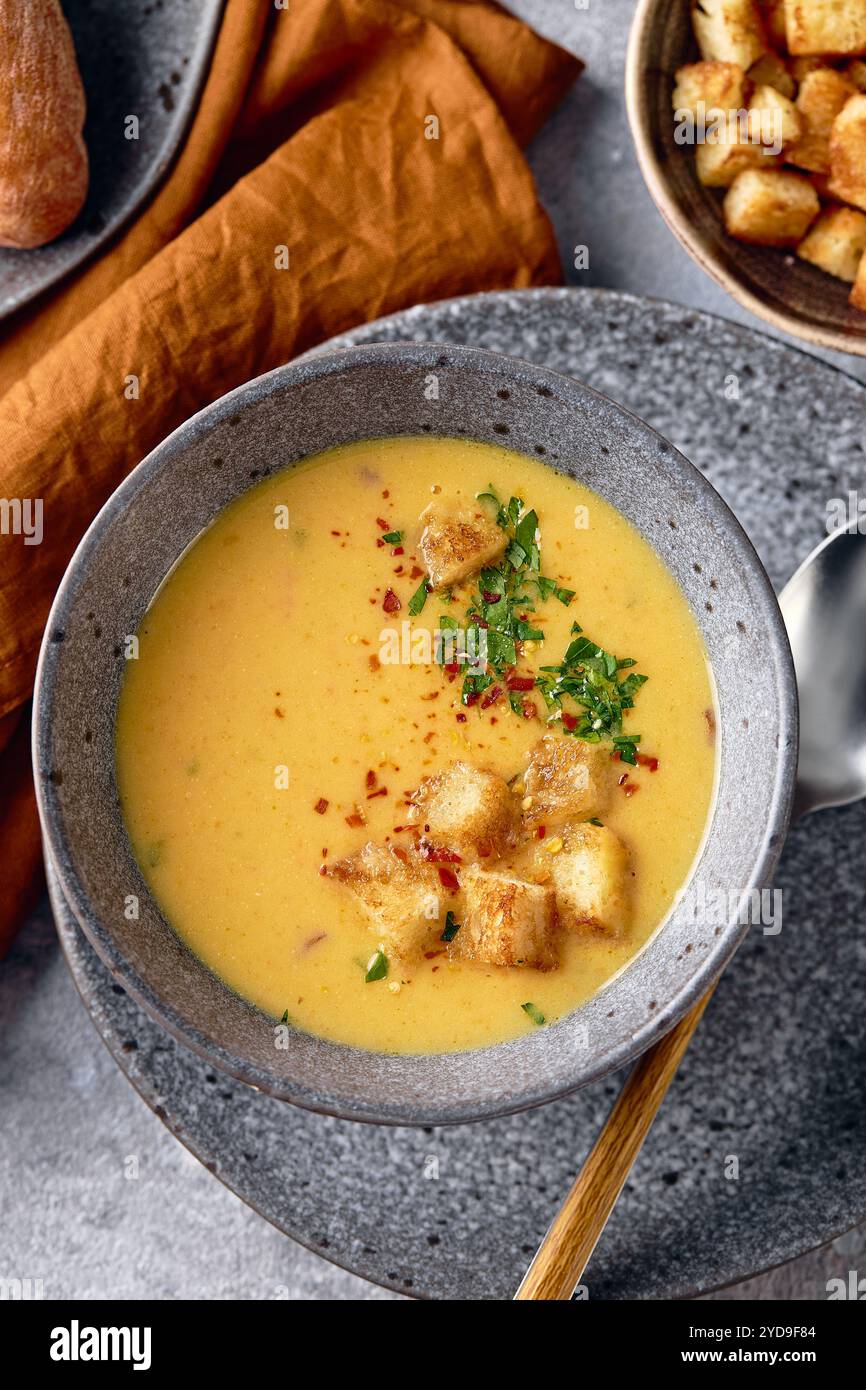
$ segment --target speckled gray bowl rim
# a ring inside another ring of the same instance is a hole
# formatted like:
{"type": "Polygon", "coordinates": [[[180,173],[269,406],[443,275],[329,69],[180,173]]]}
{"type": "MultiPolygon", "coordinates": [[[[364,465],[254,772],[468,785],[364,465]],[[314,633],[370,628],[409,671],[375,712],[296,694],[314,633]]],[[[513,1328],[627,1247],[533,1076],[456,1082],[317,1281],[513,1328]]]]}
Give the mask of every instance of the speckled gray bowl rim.
{"type": "MultiPolygon", "coordinates": [[[[614,416],[627,431],[636,432],[687,489],[701,493],[705,517],[725,533],[729,552],[736,555],[751,584],[752,614],[759,611],[780,721],[775,734],[776,759],[762,838],[751,853],[751,873],[737,888],[743,896],[770,883],[790,821],[797,767],[797,693],[790,648],[775,593],[754,548],[726,503],[698,470],[643,420],[582,382],[514,356],[446,343],[380,343],[339,349],[282,366],[233,390],[196,414],[170,434],[124,479],[94,520],[74,553],[52,605],[38,662],[33,715],[33,756],[38,809],[44,838],[63,893],[83,931],[109,970],[138,1003],[176,1039],[237,1079],[294,1104],[340,1118],[395,1125],[443,1125],[492,1118],[545,1104],[623,1067],[663,1036],[714,983],[748,930],[748,922],[728,921],[698,963],[698,952],[684,987],[656,1007],[620,1043],[593,1054],[583,1066],[572,1057],[569,1077],[554,1084],[539,1077],[512,1089],[505,1083],[485,1096],[458,1100],[452,1090],[445,1101],[413,1098],[411,1104],[317,1090],[274,1074],[231,1052],[193,1026],[161,998],[121,954],[110,931],[93,909],[63,834],[56,787],[42,770],[50,765],[52,707],[56,691],[57,645],[48,640],[52,629],[63,629],[91,560],[109,527],[143,488],[191,442],[270,394],[371,365],[430,368],[441,353],[453,366],[555,391],[560,401],[614,416]]],[[[490,1048],[454,1054],[365,1054],[405,1067],[500,1054],[504,1074],[507,1050],[516,1043],[502,1043],[490,1048]]],[[[634,972],[659,933],[605,989],[605,994],[634,972]]],[[[358,1056],[359,1049],[315,1038],[319,1046],[358,1056]]],[[[714,838],[718,800],[706,844],[714,838]]],[[[572,1014],[544,1032],[564,1027],[572,1014]]]]}

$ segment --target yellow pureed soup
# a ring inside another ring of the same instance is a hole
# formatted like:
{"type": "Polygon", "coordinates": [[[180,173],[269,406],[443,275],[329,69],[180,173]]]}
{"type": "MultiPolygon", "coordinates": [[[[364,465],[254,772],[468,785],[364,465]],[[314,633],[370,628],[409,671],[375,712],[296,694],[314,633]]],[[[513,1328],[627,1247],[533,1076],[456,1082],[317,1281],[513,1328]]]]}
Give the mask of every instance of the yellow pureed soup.
{"type": "Polygon", "coordinates": [[[408,438],[346,444],[272,476],[232,503],[188,550],[159,590],[142,624],[138,659],[129,660],[117,717],[116,756],[123,813],[142,873],[171,926],[226,984],[272,1016],[324,1037],[384,1052],[435,1052],[490,1045],[556,1021],[589,997],[627,963],[662,922],[689,874],[707,823],[715,777],[713,694],[700,635],[677,584],[649,546],[610,504],[539,462],[504,449],[458,439],[408,438]],[[578,736],[598,714],[586,690],[608,710],[589,743],[578,736]],[[440,577],[468,567],[470,574],[447,587],[440,577]],[[493,555],[479,575],[472,553],[493,555]],[[451,647],[433,637],[444,620],[451,647]]]}

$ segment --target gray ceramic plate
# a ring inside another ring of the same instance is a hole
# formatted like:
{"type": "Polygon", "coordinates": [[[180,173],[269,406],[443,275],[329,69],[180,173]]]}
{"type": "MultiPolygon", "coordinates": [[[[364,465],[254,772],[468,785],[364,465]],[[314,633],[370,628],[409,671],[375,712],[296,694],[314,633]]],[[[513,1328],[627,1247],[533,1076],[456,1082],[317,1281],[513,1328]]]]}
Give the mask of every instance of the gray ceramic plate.
{"type": "MultiPolygon", "coordinates": [[[[672,1297],[707,1291],[799,1254],[858,1222],[866,1211],[866,1111],[861,1103],[866,1081],[865,951],[866,889],[858,854],[866,832],[866,802],[795,826],[776,879],[784,894],[784,930],[776,938],[750,932],[724,977],[591,1263],[589,1285],[592,1298],[672,1297]],[[724,1176],[730,1155],[739,1159],[739,1180],[724,1176]]],[[[287,1234],[369,1279],[422,1296],[441,1298],[509,1297],[601,1124],[617,1089],[615,1076],[537,1111],[454,1129],[385,1131],[295,1110],[216,1073],[152,1022],[103,967],[58,896],[54,896],[62,942],[79,989],[101,1035],[128,1076],[164,1122],[225,1182],[287,1234]]],[[[823,533],[826,500],[862,484],[866,391],[850,378],[763,336],[706,315],[603,291],[544,291],[471,298],[417,309],[356,331],[357,340],[432,338],[508,351],[586,378],[655,424],[701,466],[745,522],[778,589],[823,533]]]]}
{"type": "Polygon", "coordinates": [[[0,319],[24,305],[82,263],[127,222],[160,181],[178,149],[196,104],[225,0],[62,0],[62,7],[73,35],[88,106],[85,134],[90,159],[91,179],[87,201],[75,223],[54,243],[32,250],[0,249],[0,319]],[[124,120],[129,113],[139,116],[140,136],[135,142],[124,137],[124,120]]]}
{"type": "Polygon", "coordinates": [[[218,1067],[284,1099],[333,1114],[388,1123],[445,1123],[497,1115],[541,1103],[604,1075],[635,1056],[670,1027],[719,974],[746,930],[738,915],[740,896],[768,883],[786,832],[796,763],[796,697],[788,645],[773,591],[745,535],[722,501],[691,465],[638,419],[578,382],[511,358],[467,348],[379,344],[316,357],[279,369],[227,395],[176,431],[125,480],[93,524],[69,566],[49,618],[37,678],[34,714],[36,783],[44,834],[67,899],[100,955],[156,1018],[218,1067]],[[292,1031],[285,1049],[276,1046],[274,1022],[232,993],[184,947],[161,917],[133,858],[119,811],[114,762],[114,729],[126,634],[134,632],[163,577],[204,526],[251,481],[343,440],[428,432],[501,440],[574,476],[609,500],[648,538],[679,582],[703,634],[718,697],[719,780],[715,807],[695,876],[708,895],[723,894],[732,902],[724,916],[694,915],[681,903],[645,948],[601,993],[567,1017],[507,1044],[447,1056],[375,1054],[292,1031]],[[131,922],[123,910],[128,894],[139,897],[139,916],[131,922]],[[424,388],[432,372],[439,383],[435,401],[424,388]]]}

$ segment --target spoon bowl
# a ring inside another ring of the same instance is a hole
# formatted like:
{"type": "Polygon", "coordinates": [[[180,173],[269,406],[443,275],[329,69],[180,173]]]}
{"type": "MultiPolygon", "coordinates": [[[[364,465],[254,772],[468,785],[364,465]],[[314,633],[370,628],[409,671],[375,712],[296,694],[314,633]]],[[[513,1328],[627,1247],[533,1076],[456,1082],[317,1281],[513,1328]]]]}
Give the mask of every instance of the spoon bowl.
{"type": "Polygon", "coordinates": [[[828,536],[800,566],[782,593],[780,603],[793,654],[800,702],[800,744],[795,816],[830,807],[848,804],[866,796],[866,645],[861,638],[866,630],[866,536],[854,522],[828,536]]]}

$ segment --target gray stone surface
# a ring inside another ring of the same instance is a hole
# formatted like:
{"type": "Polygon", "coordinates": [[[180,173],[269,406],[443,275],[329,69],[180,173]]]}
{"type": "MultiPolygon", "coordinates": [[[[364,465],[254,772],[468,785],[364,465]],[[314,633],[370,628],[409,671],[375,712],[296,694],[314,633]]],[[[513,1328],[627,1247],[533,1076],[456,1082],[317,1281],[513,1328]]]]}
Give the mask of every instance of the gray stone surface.
{"type": "MultiPolygon", "coordinates": [[[[188,1154],[135,1094],[96,1036],[75,992],[44,908],[27,927],[0,976],[0,1274],[44,1279],[47,1297],[372,1298],[388,1296],[293,1244],[243,1204],[188,1154]],[[124,1177],[127,1158],[138,1157],[138,1179],[124,1177]]],[[[689,1065],[709,1065],[717,1017],[723,1010],[736,1043],[729,1069],[764,1055],[770,1067],[769,1109],[787,1143],[769,1154],[770,1186],[764,1194],[787,1211],[784,1236],[805,1246],[814,1214],[825,1216],[836,1186],[862,1182],[862,1135],[845,1126],[862,1124],[863,1023],[844,1011],[863,989],[861,876],[845,850],[864,829],[857,810],[835,814],[837,830],[803,826],[789,849],[788,866],[802,855],[810,885],[783,933],[784,959],[760,970],[763,940],[749,941],[722,986],[689,1065]],[[827,1124],[817,1166],[802,1150],[802,1125],[817,1112],[827,1124]],[[797,1084],[814,1053],[816,1085],[805,1092],[797,1084]],[[817,939],[823,949],[813,969],[799,954],[817,939]],[[818,920],[825,903],[833,920],[818,920]],[[787,1197],[793,1180],[798,1202],[787,1197]]],[[[650,202],[633,159],[621,97],[622,61],[632,0],[594,0],[581,12],[565,0],[515,0],[511,7],[586,58],[590,69],[535,143],[530,158],[556,225],[567,266],[575,243],[590,246],[590,271],[567,271],[572,283],[614,285],[711,309],[751,323],[681,252],[650,202]]],[[[742,516],[760,509],[766,520],[761,549],[777,583],[821,534],[818,511],[796,505],[801,486],[824,461],[809,410],[824,418],[821,439],[835,439],[832,417],[847,386],[815,393],[802,359],[792,359],[785,376],[804,374],[801,409],[787,416],[787,435],[763,434],[763,452],[747,454],[750,421],[730,411],[721,439],[699,417],[686,430],[676,413],[665,418],[673,441],[710,473],[742,516]],[[746,487],[742,506],[733,489],[737,480],[746,487]],[[780,500],[779,468],[788,472],[780,500]]],[[[822,1298],[827,1278],[866,1268],[866,1240],[862,1230],[721,1296],[822,1298]]],[[[714,337],[696,342],[687,362],[658,369],[662,383],[681,371],[684,397],[717,391],[731,361],[730,348],[714,337]]],[[[667,1214],[683,1207],[683,1189],[651,1141],[631,1184],[639,1206],[644,1193],[662,1193],[654,1204],[660,1238],[669,1238],[667,1214]]],[[[862,456],[845,454],[864,433],[854,414],[847,426],[837,460],[818,480],[824,493],[847,473],[862,485],[862,456]]],[[[724,1117],[762,1159],[763,1097],[724,1117]]],[[[580,371],[604,389],[615,390],[618,349],[625,374],[653,336],[636,341],[633,354],[617,341],[605,377],[580,371]]],[[[714,1242],[710,1207],[687,1208],[690,1225],[714,1242]]],[[[672,1105],[689,1124],[697,1112],[675,1091],[672,1105]]],[[[749,1196],[740,1185],[726,1205],[730,1214],[749,1196]]],[[[360,1200],[375,1203],[380,1191],[375,1175],[360,1200]]],[[[754,1236],[768,1217],[759,1199],[754,1236]]],[[[645,414],[664,431],[664,411],[645,414]]],[[[652,392],[652,371],[643,377],[642,390],[652,392]]],[[[752,368],[765,356],[755,343],[752,368]]],[[[549,1210],[561,1193],[546,1193],[549,1210]]]]}

